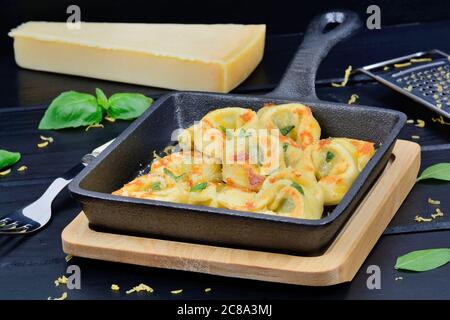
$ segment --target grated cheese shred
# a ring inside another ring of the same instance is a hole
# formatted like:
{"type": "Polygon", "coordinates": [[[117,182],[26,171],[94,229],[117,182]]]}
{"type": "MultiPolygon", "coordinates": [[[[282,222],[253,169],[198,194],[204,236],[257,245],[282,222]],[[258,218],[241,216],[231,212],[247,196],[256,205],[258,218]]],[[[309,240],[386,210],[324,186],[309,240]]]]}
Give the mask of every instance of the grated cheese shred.
{"type": "Polygon", "coordinates": [[[67,285],[68,279],[67,277],[63,275],[64,276],[59,277],[54,281],[55,285],[55,286],[59,286],[60,284],[63,285],[67,285]]]}
{"type": "Polygon", "coordinates": [[[63,300],[67,300],[68,296],[67,292],[63,292],[62,296],[57,298],[54,298],[48,297],[47,301],[48,300],[55,300],[55,301],[59,300],[59,301],[63,300]]]}
{"type": "Polygon", "coordinates": [[[428,198],[428,203],[432,205],[440,205],[441,203],[441,201],[439,200],[434,200],[430,198],[428,198]]]}
{"type": "Polygon", "coordinates": [[[348,99],[348,104],[350,105],[355,103],[359,98],[360,97],[356,94],[352,94],[349,100],[348,99]]]}
{"type": "Polygon", "coordinates": [[[417,119],[416,121],[417,123],[415,125],[416,127],[423,128],[425,127],[425,121],[421,119],[417,119]]]}
{"type": "Polygon", "coordinates": [[[27,166],[23,165],[21,166],[16,170],[19,172],[23,172],[27,170],[29,168],[27,166]]]}
{"type": "Polygon", "coordinates": [[[433,122],[437,122],[441,124],[442,125],[450,125],[450,122],[446,122],[443,117],[444,116],[440,115],[439,118],[434,118],[433,116],[432,120],[433,122]]]}
{"type": "Polygon", "coordinates": [[[345,71],[344,76],[344,77],[343,81],[340,83],[332,83],[332,86],[335,87],[345,87],[347,84],[349,80],[351,74],[352,68],[351,64],[350,67],[349,65],[345,71]]]}
{"type": "Polygon", "coordinates": [[[11,168],[8,169],[0,172],[0,176],[6,176],[11,173],[11,168]]]}
{"type": "Polygon", "coordinates": [[[85,130],[86,132],[90,130],[92,128],[104,128],[104,125],[102,124],[96,123],[98,124],[93,124],[86,127],[85,130]]]}
{"type": "Polygon", "coordinates": [[[49,141],[45,141],[41,143],[38,143],[37,146],[39,148],[44,148],[48,146],[49,145],[49,141]]]}
{"type": "Polygon", "coordinates": [[[144,291],[149,293],[153,293],[155,291],[151,287],[142,283],[138,285],[127,291],[126,290],[126,294],[131,294],[131,293],[144,291]]]}
{"type": "Polygon", "coordinates": [[[407,63],[402,63],[394,64],[394,67],[397,68],[403,68],[411,65],[413,63],[409,62],[405,62],[407,63]]]}
{"type": "Polygon", "coordinates": [[[176,295],[181,294],[183,291],[183,289],[176,289],[178,290],[173,290],[172,289],[171,294],[176,295]]]}
{"type": "Polygon", "coordinates": [[[425,218],[421,216],[417,215],[416,215],[414,219],[417,222],[430,222],[434,219],[430,218],[425,218]]]}
{"type": "Polygon", "coordinates": [[[41,135],[40,134],[40,139],[44,141],[49,141],[47,142],[52,143],[54,142],[54,138],[53,137],[49,137],[41,135]]]}
{"type": "Polygon", "coordinates": [[[116,284],[112,284],[111,286],[111,290],[114,291],[119,291],[120,289],[120,287],[116,284]]]}

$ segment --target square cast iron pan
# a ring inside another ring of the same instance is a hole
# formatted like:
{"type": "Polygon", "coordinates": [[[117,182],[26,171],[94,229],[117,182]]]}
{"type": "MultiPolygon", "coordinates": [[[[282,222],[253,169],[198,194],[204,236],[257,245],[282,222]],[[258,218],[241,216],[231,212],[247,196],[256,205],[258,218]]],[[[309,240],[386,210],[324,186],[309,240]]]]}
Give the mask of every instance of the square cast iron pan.
{"type": "Polygon", "coordinates": [[[310,25],[300,48],[278,87],[268,95],[255,97],[241,95],[188,92],[173,93],[162,97],[126,130],[95,160],[76,177],[69,187],[74,197],[80,201],[91,227],[118,233],[144,235],[158,238],[303,255],[318,255],[328,247],[386,165],[397,137],[406,120],[404,113],[390,110],[363,106],[355,106],[321,101],[315,96],[314,81],[318,66],[334,44],[347,37],[360,26],[360,22],[356,14],[346,11],[334,11],[316,17],[310,25]],[[153,150],[160,151],[175,139],[171,136],[174,130],[187,127],[213,109],[233,106],[250,108],[256,111],[266,103],[279,103],[298,102],[310,106],[322,129],[322,137],[336,136],[368,140],[379,146],[375,154],[340,203],[326,216],[319,220],[307,220],[200,206],[116,196],[110,194],[136,177],[139,171],[151,162],[153,150]],[[330,23],[338,24],[332,31],[324,32],[330,23]]]}

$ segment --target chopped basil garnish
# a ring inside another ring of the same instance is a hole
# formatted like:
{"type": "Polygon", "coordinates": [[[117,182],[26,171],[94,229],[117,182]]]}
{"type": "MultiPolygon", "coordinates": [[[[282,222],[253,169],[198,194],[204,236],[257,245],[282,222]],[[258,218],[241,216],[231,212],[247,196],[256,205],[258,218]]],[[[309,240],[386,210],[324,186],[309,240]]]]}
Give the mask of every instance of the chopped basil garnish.
{"type": "Polygon", "coordinates": [[[226,134],[227,129],[223,126],[221,125],[219,126],[221,131],[225,134],[226,134]]]}
{"type": "Polygon", "coordinates": [[[152,190],[156,191],[160,191],[161,189],[161,182],[153,182],[151,186],[152,190]]]}
{"type": "Polygon", "coordinates": [[[283,128],[281,128],[279,129],[282,135],[285,136],[289,134],[291,130],[295,128],[295,126],[293,125],[289,126],[287,126],[283,128]]]}
{"type": "Polygon", "coordinates": [[[251,132],[247,132],[246,130],[242,128],[241,130],[240,128],[239,136],[240,138],[251,137],[252,135],[252,133],[251,132]]]}
{"type": "Polygon", "coordinates": [[[177,182],[185,175],[184,173],[179,176],[174,175],[171,171],[166,168],[165,169],[164,167],[163,172],[177,182]]]}
{"type": "Polygon", "coordinates": [[[302,187],[297,183],[296,182],[292,182],[291,186],[295,188],[297,191],[303,195],[304,195],[304,191],[302,187]]]}
{"type": "Polygon", "coordinates": [[[290,143],[283,143],[282,147],[283,147],[284,152],[286,152],[288,148],[289,144],[290,143]]]}
{"type": "Polygon", "coordinates": [[[207,182],[202,182],[204,183],[200,183],[192,187],[190,191],[193,192],[195,192],[203,190],[207,187],[207,182]]]}
{"type": "Polygon", "coordinates": [[[333,161],[331,160],[335,157],[334,153],[333,153],[329,151],[328,151],[326,155],[326,162],[328,162],[333,161]]]}

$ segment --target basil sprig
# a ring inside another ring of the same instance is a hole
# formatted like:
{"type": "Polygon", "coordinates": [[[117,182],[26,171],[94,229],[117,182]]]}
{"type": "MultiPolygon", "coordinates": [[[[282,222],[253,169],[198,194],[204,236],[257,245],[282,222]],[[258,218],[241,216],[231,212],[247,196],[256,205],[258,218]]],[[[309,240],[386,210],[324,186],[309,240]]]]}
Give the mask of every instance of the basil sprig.
{"type": "Polygon", "coordinates": [[[207,187],[207,182],[203,182],[193,186],[190,190],[192,192],[197,192],[203,190],[207,187]]]}
{"type": "Polygon", "coordinates": [[[6,168],[13,165],[19,161],[21,157],[21,154],[17,152],[11,152],[6,150],[0,149],[0,170],[4,168],[6,168]]]}
{"type": "Polygon", "coordinates": [[[108,98],[100,88],[95,89],[96,96],[89,94],[72,91],[63,92],[51,102],[39,124],[38,128],[42,130],[58,129],[85,126],[101,123],[105,112],[110,118],[128,120],[133,119],[138,117],[153,103],[152,99],[138,93],[117,93],[108,98]]]}
{"type": "Polygon", "coordinates": [[[450,248],[439,248],[437,249],[432,249],[413,251],[406,254],[397,258],[395,269],[420,272],[431,270],[437,268],[446,264],[450,262],[450,248]]]}
{"type": "Polygon", "coordinates": [[[417,179],[416,182],[427,179],[435,179],[439,180],[450,181],[450,163],[440,163],[433,165],[426,168],[417,179]]]}

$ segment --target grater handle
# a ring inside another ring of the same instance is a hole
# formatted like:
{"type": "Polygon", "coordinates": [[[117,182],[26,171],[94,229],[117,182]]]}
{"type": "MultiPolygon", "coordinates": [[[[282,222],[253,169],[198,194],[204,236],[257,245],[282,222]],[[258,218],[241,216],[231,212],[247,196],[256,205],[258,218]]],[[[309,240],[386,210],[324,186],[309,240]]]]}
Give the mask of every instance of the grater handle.
{"type": "Polygon", "coordinates": [[[316,16],[309,25],[305,34],[303,41],[277,87],[267,95],[272,98],[287,99],[298,99],[310,101],[318,101],[315,90],[315,80],[317,71],[320,64],[334,45],[340,41],[350,36],[353,32],[361,27],[362,23],[358,16],[355,12],[344,10],[336,10],[316,16]],[[335,24],[339,24],[331,30],[327,32],[327,27],[335,24]]]}

